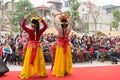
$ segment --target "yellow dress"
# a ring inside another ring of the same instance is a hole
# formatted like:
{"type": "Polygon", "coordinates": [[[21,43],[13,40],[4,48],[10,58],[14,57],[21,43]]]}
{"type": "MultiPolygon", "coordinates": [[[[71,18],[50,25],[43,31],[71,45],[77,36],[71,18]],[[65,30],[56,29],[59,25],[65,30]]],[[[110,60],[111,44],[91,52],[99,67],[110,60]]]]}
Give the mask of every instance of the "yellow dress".
{"type": "Polygon", "coordinates": [[[67,73],[68,74],[72,74],[72,59],[71,48],[68,42],[67,44],[65,41],[66,46],[66,50],[64,53],[64,47],[62,46],[61,39],[59,42],[59,39],[56,47],[55,59],[53,69],[52,75],[56,76],[57,77],[62,77],[67,73]]]}
{"type": "Polygon", "coordinates": [[[35,75],[45,77],[47,76],[47,71],[46,70],[44,58],[43,54],[42,49],[39,42],[37,41],[29,41],[28,43],[26,52],[24,61],[23,68],[19,76],[19,77],[23,79],[27,79],[32,76],[35,75]],[[36,55],[34,59],[33,66],[31,63],[32,49],[35,48],[36,48],[36,55]]]}

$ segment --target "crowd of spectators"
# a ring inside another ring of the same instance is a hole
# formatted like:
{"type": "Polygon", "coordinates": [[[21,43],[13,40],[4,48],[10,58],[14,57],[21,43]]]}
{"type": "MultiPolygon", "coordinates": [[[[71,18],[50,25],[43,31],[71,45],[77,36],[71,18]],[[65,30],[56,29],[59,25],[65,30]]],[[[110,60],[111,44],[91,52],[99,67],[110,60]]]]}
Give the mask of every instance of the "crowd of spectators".
{"type": "MultiPolygon", "coordinates": [[[[115,37],[113,36],[107,36],[95,37],[86,35],[80,36],[73,33],[70,36],[70,42],[72,54],[73,59],[73,63],[80,62],[80,61],[84,62],[94,60],[99,61],[103,58],[102,57],[104,53],[104,60],[108,60],[112,62],[110,63],[115,63],[116,65],[118,61],[119,63],[120,55],[120,36],[115,37]]],[[[0,58],[7,64],[20,64],[21,61],[23,61],[26,49],[28,39],[28,35],[24,32],[20,35],[11,34],[0,34],[0,58]]],[[[57,35],[56,35],[53,33],[49,33],[47,34],[43,34],[40,39],[41,44],[43,49],[45,60],[46,62],[51,63],[51,52],[50,48],[53,43],[57,40],[57,35]]]]}

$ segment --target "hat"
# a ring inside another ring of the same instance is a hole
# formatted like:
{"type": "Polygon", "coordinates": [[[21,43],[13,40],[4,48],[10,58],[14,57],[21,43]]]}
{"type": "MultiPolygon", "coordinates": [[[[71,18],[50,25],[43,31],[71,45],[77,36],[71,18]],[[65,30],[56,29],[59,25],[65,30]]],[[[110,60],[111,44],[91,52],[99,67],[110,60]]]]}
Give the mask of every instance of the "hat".
{"type": "Polygon", "coordinates": [[[34,20],[39,20],[39,17],[33,17],[32,16],[31,21],[34,20]]]}
{"type": "Polygon", "coordinates": [[[59,18],[60,20],[67,19],[70,17],[66,15],[61,15],[59,18]]]}
{"type": "Polygon", "coordinates": [[[39,17],[32,17],[31,19],[31,23],[35,24],[36,26],[39,22],[38,19],[39,21],[39,17]]]}

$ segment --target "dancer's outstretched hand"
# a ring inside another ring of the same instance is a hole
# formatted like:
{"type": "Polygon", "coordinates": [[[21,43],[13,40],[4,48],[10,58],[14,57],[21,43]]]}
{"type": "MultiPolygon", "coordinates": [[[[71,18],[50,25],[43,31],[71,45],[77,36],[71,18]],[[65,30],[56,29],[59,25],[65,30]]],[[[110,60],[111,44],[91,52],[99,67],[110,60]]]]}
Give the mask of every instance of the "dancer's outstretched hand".
{"type": "Polygon", "coordinates": [[[43,18],[40,16],[38,16],[40,20],[40,22],[43,18]]]}
{"type": "Polygon", "coordinates": [[[25,14],[24,19],[27,19],[29,17],[26,15],[25,14]]]}

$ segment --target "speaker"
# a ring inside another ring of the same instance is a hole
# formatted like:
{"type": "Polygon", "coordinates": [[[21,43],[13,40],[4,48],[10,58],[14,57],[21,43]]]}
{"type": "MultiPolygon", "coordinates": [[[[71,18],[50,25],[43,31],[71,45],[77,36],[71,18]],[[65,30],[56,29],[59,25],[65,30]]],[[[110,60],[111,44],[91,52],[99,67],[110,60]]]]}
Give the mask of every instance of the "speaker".
{"type": "Polygon", "coordinates": [[[7,72],[9,72],[9,70],[5,63],[0,59],[0,75],[2,75],[7,72]]]}

